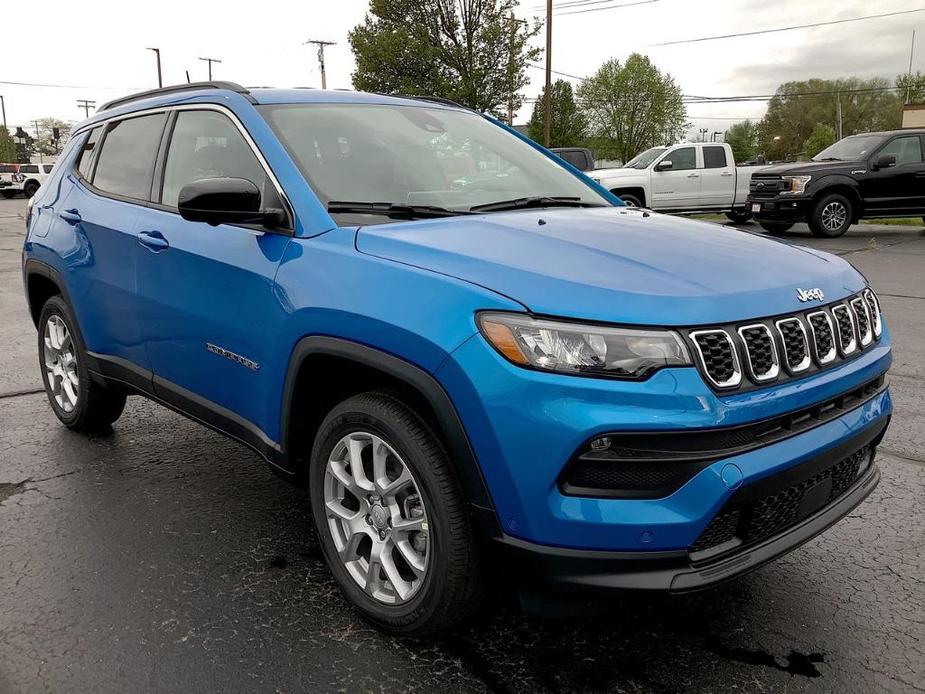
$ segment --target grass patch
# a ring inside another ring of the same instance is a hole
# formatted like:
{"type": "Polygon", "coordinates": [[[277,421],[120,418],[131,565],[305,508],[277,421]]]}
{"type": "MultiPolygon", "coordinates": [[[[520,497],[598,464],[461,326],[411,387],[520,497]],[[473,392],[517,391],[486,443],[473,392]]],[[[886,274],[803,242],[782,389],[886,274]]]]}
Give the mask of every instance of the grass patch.
{"type": "Polygon", "coordinates": [[[925,226],[925,221],[920,217],[907,217],[903,218],[885,218],[863,219],[860,223],[869,224],[892,225],[905,226],[915,226],[920,227],[925,226]]]}

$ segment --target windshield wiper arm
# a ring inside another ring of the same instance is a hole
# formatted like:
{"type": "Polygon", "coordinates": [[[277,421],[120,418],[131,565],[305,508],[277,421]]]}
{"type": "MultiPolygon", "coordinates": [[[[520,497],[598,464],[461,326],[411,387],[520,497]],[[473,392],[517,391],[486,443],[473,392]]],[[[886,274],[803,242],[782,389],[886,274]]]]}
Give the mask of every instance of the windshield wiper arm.
{"type": "Polygon", "coordinates": [[[451,210],[445,207],[422,205],[411,205],[389,202],[364,202],[342,201],[330,201],[327,205],[327,211],[333,213],[347,213],[380,215],[389,217],[406,218],[435,218],[448,217],[472,213],[464,210],[451,210]]]}
{"type": "Polygon", "coordinates": [[[470,208],[470,212],[483,212],[502,211],[532,208],[555,207],[602,207],[606,205],[583,201],[578,197],[554,196],[533,196],[476,205],[470,208]]]}

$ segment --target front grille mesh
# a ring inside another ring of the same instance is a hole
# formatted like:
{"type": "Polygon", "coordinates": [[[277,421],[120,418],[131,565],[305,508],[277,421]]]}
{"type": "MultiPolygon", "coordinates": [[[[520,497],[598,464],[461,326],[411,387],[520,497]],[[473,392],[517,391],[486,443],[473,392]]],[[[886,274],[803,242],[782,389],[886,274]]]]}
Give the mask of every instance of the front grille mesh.
{"type": "Polygon", "coordinates": [[[741,490],[728,501],[690,548],[691,552],[702,552],[737,539],[736,548],[758,543],[794,525],[842,496],[857,478],[865,461],[870,457],[871,446],[864,446],[856,452],[825,469],[794,483],[786,488],[742,503],[737,497],[752,499],[741,490]],[[804,497],[807,491],[819,484],[830,483],[830,489],[819,508],[802,509],[804,497]]]}
{"type": "Polygon", "coordinates": [[[882,321],[877,297],[867,288],[863,294],[852,296],[840,302],[803,313],[754,321],[740,326],[732,325],[690,329],[686,335],[693,344],[697,365],[711,386],[718,391],[749,385],[742,376],[743,366],[746,375],[756,385],[766,385],[783,379],[800,376],[837,365],[841,359],[846,359],[868,348],[881,337],[882,321]]]}

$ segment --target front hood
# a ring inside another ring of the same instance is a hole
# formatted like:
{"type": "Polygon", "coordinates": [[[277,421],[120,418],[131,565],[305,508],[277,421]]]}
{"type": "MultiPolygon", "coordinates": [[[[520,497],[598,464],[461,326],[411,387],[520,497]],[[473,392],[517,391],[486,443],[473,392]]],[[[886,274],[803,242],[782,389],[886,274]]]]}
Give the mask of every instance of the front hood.
{"type": "Polygon", "coordinates": [[[819,171],[823,171],[828,174],[846,172],[861,168],[866,169],[866,161],[834,161],[818,162],[808,161],[773,165],[765,167],[760,170],[760,175],[793,175],[812,174],[819,171]]]}
{"type": "Polygon", "coordinates": [[[644,177],[643,171],[631,168],[611,168],[609,169],[599,169],[589,171],[585,173],[596,180],[621,178],[644,177]]]}
{"type": "Polygon", "coordinates": [[[821,288],[828,303],[864,288],[864,280],[847,262],[834,256],[714,224],[623,208],[576,209],[569,208],[489,214],[377,225],[359,229],[356,248],[364,253],[424,268],[486,287],[513,299],[537,314],[633,324],[689,326],[734,321],[809,308],[797,300],[797,288],[821,288]]]}

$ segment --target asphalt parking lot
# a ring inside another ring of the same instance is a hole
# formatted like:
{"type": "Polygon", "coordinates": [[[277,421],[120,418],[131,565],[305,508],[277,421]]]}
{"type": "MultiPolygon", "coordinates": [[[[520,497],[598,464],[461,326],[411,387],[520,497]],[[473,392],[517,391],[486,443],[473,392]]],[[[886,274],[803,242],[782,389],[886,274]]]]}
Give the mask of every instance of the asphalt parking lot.
{"type": "Polygon", "coordinates": [[[877,459],[884,477],[874,495],[829,532],[777,562],[721,588],[690,596],[615,602],[612,610],[593,618],[542,621],[503,606],[450,635],[426,641],[395,639],[372,630],[346,605],[326,572],[311,526],[306,494],[275,478],[251,451],[150,402],[133,397],[111,435],[93,439],[71,433],[58,424],[45,400],[35,356],[35,333],[22,296],[20,265],[24,200],[0,200],[0,551],[0,692],[312,691],[670,692],[755,691],[822,692],[925,691],[925,326],[925,228],[863,226],[836,240],[814,240],[801,224],[788,239],[843,255],[863,272],[878,291],[893,332],[895,353],[891,384],[897,412],[877,459]]]}

